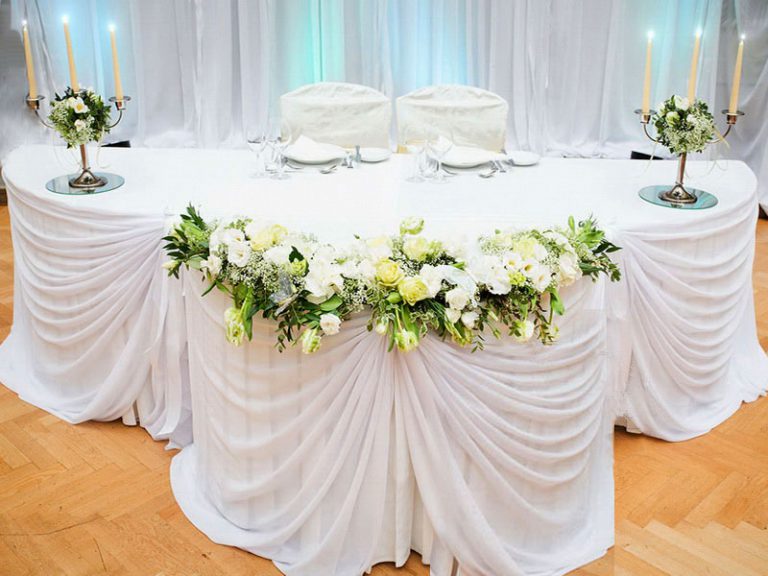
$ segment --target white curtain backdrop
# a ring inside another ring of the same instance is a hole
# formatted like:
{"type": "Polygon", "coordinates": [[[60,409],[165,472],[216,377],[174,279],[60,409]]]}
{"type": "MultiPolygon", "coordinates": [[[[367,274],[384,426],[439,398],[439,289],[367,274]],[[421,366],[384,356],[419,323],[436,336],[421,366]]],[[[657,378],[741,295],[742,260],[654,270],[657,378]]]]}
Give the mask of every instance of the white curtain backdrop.
{"type": "MultiPolygon", "coordinates": [[[[697,94],[708,101],[722,125],[719,111],[727,105],[739,34],[747,36],[740,107],[748,114],[737,126],[728,144],[709,151],[710,158],[743,158],[758,175],[761,202],[768,207],[768,123],[763,120],[768,107],[768,3],[764,0],[583,0],[563,3],[550,0],[235,0],[2,0],[11,2],[11,26],[18,31],[23,18],[28,19],[41,88],[47,96],[67,85],[66,55],[60,19],[66,13],[70,18],[80,81],[109,96],[114,92],[107,23],[116,23],[125,91],[134,98],[124,121],[108,139],[131,139],[133,145],[225,147],[242,146],[247,131],[264,131],[276,123],[278,96],[303,84],[320,81],[344,81],[368,85],[394,98],[419,87],[440,83],[470,84],[497,92],[509,101],[508,145],[513,148],[528,148],[552,155],[627,157],[631,150],[652,151],[632,111],[640,105],[646,31],[655,30],[652,102],[686,90],[694,33],[700,27],[703,35],[697,94]]],[[[27,86],[21,61],[6,88],[0,88],[0,158],[17,144],[52,139],[24,110],[21,102],[27,86]]]]}

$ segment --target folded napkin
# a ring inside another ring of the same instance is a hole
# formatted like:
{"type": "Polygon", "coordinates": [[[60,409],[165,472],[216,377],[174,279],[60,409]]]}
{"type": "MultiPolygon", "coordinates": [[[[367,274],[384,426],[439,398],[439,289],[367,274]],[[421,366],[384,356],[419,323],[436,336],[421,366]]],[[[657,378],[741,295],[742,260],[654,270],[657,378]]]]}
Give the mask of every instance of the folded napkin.
{"type": "Polygon", "coordinates": [[[336,145],[323,143],[318,142],[302,134],[296,141],[286,148],[285,156],[292,160],[303,163],[322,163],[344,158],[346,154],[344,149],[336,145]]]}
{"type": "Polygon", "coordinates": [[[450,166],[461,167],[469,167],[476,166],[496,160],[506,159],[504,154],[480,148],[464,146],[454,146],[448,151],[443,159],[443,163],[450,166]]]}

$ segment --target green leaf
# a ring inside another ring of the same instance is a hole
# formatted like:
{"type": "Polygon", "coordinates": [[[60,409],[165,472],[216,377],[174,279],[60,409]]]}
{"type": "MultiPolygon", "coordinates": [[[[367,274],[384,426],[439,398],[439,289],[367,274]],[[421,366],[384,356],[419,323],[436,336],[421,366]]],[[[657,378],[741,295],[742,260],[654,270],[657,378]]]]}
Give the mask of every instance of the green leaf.
{"type": "Polygon", "coordinates": [[[325,312],[329,312],[337,309],[343,304],[343,300],[337,295],[335,295],[330,298],[318,306],[321,310],[325,312]]]}

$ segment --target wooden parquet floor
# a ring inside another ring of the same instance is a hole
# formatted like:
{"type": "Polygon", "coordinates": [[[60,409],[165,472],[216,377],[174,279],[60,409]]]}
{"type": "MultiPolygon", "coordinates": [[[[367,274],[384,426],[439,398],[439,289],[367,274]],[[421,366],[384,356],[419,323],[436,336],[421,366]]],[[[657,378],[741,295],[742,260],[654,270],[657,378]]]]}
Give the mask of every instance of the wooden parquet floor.
{"type": "MultiPolygon", "coordinates": [[[[171,495],[168,476],[171,453],[141,430],[116,423],[89,423],[73,426],[27,404],[0,385],[0,574],[5,576],[122,574],[142,576],[221,575],[276,576],[280,574],[268,561],[233,548],[214,544],[187,522],[171,495]]],[[[575,572],[570,576],[768,576],[768,398],[743,406],[736,415],[704,437],[674,444],[617,431],[615,442],[616,512],[616,547],[605,557],[575,572]]],[[[757,231],[757,253],[754,272],[758,327],[763,348],[768,348],[768,221],[760,221],[757,231]]],[[[12,319],[12,258],[7,207],[0,207],[0,340],[9,332],[12,319]]],[[[373,570],[375,576],[428,575],[418,556],[414,553],[403,569],[384,563],[373,570]]]]}

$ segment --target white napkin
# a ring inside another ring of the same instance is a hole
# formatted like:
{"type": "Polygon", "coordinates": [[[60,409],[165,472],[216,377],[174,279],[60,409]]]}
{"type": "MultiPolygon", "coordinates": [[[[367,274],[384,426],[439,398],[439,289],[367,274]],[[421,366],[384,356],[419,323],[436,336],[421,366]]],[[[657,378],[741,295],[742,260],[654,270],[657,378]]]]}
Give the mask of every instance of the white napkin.
{"type": "Polygon", "coordinates": [[[448,151],[443,159],[445,165],[456,167],[472,167],[487,163],[493,160],[500,160],[506,158],[503,154],[480,148],[464,146],[455,146],[448,151]]]}
{"type": "Polygon", "coordinates": [[[300,135],[296,141],[286,148],[285,153],[286,157],[297,162],[306,163],[322,163],[344,158],[346,154],[344,149],[336,145],[323,143],[318,142],[306,136],[300,135]]]}

